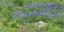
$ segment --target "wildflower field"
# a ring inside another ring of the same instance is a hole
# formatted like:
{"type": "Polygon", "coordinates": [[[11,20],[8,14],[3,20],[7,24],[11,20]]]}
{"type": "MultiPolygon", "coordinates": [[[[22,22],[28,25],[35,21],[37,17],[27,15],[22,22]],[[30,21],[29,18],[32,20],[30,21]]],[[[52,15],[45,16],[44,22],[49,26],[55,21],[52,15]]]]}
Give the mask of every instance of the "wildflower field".
{"type": "Polygon", "coordinates": [[[64,32],[64,0],[0,0],[0,32],[64,32]],[[45,23],[46,25],[44,25],[44,24],[42,25],[41,23],[45,23]],[[42,22],[40,23],[40,22],[42,22]],[[40,24],[41,24],[41,25],[40,24]],[[41,27],[40,27],[41,26],[41,27]]]}

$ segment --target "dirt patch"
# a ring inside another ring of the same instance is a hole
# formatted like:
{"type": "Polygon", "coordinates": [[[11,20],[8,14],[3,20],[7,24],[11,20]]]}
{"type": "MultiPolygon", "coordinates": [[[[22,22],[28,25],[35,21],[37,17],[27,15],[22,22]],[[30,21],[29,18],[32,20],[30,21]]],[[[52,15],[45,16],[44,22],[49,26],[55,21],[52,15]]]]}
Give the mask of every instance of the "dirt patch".
{"type": "Polygon", "coordinates": [[[18,32],[27,32],[25,28],[21,26],[20,26],[18,30],[18,32]]]}
{"type": "Polygon", "coordinates": [[[2,22],[0,22],[0,25],[2,25],[2,22]]]}

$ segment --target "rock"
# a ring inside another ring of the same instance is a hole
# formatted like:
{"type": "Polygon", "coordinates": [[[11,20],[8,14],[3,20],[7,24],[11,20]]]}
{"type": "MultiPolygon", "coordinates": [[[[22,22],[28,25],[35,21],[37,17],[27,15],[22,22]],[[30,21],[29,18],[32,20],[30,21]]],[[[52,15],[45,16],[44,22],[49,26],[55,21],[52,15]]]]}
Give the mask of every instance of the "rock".
{"type": "Polygon", "coordinates": [[[39,27],[45,26],[47,24],[45,22],[41,21],[38,22],[34,24],[37,25],[39,27]]]}

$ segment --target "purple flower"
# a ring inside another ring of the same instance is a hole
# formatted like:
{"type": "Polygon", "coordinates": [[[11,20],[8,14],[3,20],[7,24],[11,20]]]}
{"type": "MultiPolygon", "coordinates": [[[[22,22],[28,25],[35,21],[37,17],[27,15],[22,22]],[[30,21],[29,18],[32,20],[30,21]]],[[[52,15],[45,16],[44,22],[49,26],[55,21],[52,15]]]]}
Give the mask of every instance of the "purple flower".
{"type": "Polygon", "coordinates": [[[54,6],[56,5],[54,4],[50,4],[49,3],[48,8],[50,8],[54,6]]]}
{"type": "Polygon", "coordinates": [[[59,12],[57,15],[56,13],[57,18],[61,17],[60,16],[59,12]]]}
{"type": "Polygon", "coordinates": [[[28,4],[26,7],[25,5],[25,8],[29,8],[28,4]]]}
{"type": "Polygon", "coordinates": [[[38,7],[43,7],[43,3],[38,3],[38,7]]]}
{"type": "Polygon", "coordinates": [[[44,16],[47,16],[47,13],[43,13],[40,15],[44,16]]]}
{"type": "Polygon", "coordinates": [[[29,12],[29,16],[31,17],[34,13],[35,12],[29,12]]]}
{"type": "Polygon", "coordinates": [[[50,18],[51,20],[54,19],[55,16],[53,15],[52,14],[50,18]]]}
{"type": "Polygon", "coordinates": [[[22,13],[22,11],[20,11],[17,16],[18,16],[19,18],[22,13]]]}
{"type": "Polygon", "coordinates": [[[22,18],[28,18],[29,17],[27,13],[24,13],[24,15],[22,15],[22,18]]]}
{"type": "MultiPolygon", "coordinates": [[[[17,15],[19,17],[25,18],[34,17],[41,16],[50,17],[50,19],[59,18],[60,17],[59,12],[60,12],[64,13],[63,10],[64,12],[64,7],[60,4],[51,4],[41,3],[37,3],[39,4],[35,3],[32,2],[28,4],[22,7],[29,10],[27,11],[33,11],[31,12],[28,13],[20,11],[17,15]],[[34,10],[36,11],[34,13],[33,9],[34,10]]],[[[63,15],[62,14],[62,16],[63,16],[63,15]]]]}
{"type": "Polygon", "coordinates": [[[17,15],[13,14],[12,13],[12,18],[17,18],[17,15]]]}
{"type": "Polygon", "coordinates": [[[14,4],[14,6],[19,6],[16,4],[14,4]]]}
{"type": "Polygon", "coordinates": [[[51,15],[54,14],[52,11],[49,12],[51,15]]]}
{"type": "Polygon", "coordinates": [[[40,16],[41,14],[41,12],[40,11],[36,11],[36,16],[40,16]]]}

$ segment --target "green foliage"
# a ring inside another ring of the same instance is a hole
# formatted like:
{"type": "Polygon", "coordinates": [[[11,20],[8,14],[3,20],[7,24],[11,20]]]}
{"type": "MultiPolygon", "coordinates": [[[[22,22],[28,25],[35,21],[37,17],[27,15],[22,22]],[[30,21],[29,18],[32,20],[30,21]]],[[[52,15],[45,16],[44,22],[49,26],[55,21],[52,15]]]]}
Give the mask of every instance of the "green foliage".
{"type": "Polygon", "coordinates": [[[4,26],[8,26],[8,22],[6,21],[4,21],[3,24],[4,26]]]}
{"type": "MultiPolygon", "coordinates": [[[[60,3],[61,4],[64,5],[64,0],[5,0],[3,1],[3,0],[0,0],[0,22],[2,22],[2,25],[0,25],[0,32],[17,32],[19,25],[24,25],[22,27],[24,27],[27,30],[27,32],[31,32],[32,31],[33,32],[39,31],[39,32],[64,32],[64,20],[62,18],[57,18],[53,20],[51,22],[49,17],[46,17],[44,16],[43,18],[42,16],[39,16],[32,18],[30,17],[30,18],[23,19],[23,18],[16,18],[16,19],[12,19],[12,14],[15,13],[14,11],[17,9],[19,10],[19,6],[21,6],[22,7],[24,5],[28,4],[28,3],[35,2],[35,3],[38,3],[38,2],[44,2],[45,3],[45,2],[50,2],[50,3],[60,3]],[[27,23],[31,23],[32,22],[35,23],[39,21],[43,21],[47,23],[47,25],[44,27],[39,28],[39,27],[30,24],[27,24],[27,23]],[[14,6],[15,5],[9,4],[13,6],[10,6],[7,4],[6,3],[13,3],[13,4],[17,4],[18,6],[14,6]],[[4,2],[5,1],[6,3],[3,5],[4,2]],[[12,22],[11,20],[13,20],[12,22]],[[6,5],[5,4],[6,4],[6,5]],[[6,6],[7,5],[7,6],[6,6]]],[[[20,10],[23,9],[23,12],[29,12],[32,11],[33,8],[32,9],[30,8],[29,9],[26,9],[26,8],[22,8],[20,10]]],[[[40,8],[37,8],[35,10],[40,10],[40,8]]],[[[35,11],[33,12],[36,13],[35,11]]],[[[17,14],[17,13],[16,13],[17,14]]],[[[61,14],[61,13],[60,13],[61,14]]]]}
{"type": "Polygon", "coordinates": [[[18,28],[19,25],[18,24],[15,20],[14,22],[10,22],[8,23],[10,27],[14,28],[18,28]]]}
{"type": "Polygon", "coordinates": [[[25,0],[13,0],[12,2],[19,5],[20,6],[22,6],[24,1],[25,0]]]}
{"type": "Polygon", "coordinates": [[[17,28],[6,27],[4,26],[0,26],[0,32],[17,32],[17,28]]]}
{"type": "Polygon", "coordinates": [[[64,20],[61,19],[63,18],[58,18],[56,19],[55,19],[51,22],[55,24],[55,25],[59,25],[60,27],[64,27],[64,20]]]}
{"type": "Polygon", "coordinates": [[[41,28],[41,30],[43,30],[45,32],[63,32],[64,29],[58,26],[59,25],[54,25],[50,23],[48,24],[47,25],[47,26],[41,28]]]}

